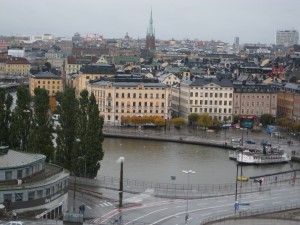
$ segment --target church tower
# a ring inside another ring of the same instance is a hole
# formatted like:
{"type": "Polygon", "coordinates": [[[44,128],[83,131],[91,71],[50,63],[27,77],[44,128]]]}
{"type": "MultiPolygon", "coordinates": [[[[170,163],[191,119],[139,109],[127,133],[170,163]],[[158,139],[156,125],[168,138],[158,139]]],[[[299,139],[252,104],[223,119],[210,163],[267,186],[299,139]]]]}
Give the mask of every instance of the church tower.
{"type": "Polygon", "coordinates": [[[152,10],[151,8],[151,13],[149,23],[147,30],[146,39],[146,49],[149,50],[155,50],[155,32],[153,24],[152,14],[152,10]]]}

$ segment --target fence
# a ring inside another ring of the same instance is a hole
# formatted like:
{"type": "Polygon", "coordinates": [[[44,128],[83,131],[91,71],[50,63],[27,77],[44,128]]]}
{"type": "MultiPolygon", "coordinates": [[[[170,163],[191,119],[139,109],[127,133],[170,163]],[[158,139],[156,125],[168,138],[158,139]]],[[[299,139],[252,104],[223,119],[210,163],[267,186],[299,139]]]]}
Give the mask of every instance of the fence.
{"type": "MultiPolygon", "coordinates": [[[[123,191],[130,193],[138,193],[151,192],[152,195],[156,197],[171,198],[188,198],[192,199],[197,198],[201,198],[215,196],[219,196],[234,195],[236,191],[236,183],[220,184],[189,184],[161,183],[124,179],[123,182],[123,191]]],[[[256,177],[252,177],[248,182],[238,182],[237,194],[241,194],[259,191],[266,191],[270,190],[272,186],[282,184],[291,184],[300,183],[300,170],[290,171],[280,174],[264,175],[264,180],[261,186],[256,177]]],[[[97,179],[77,178],[76,183],[79,187],[88,189],[103,188],[115,190],[119,190],[120,179],[115,177],[102,176],[98,176],[97,179]]],[[[72,185],[75,179],[71,178],[69,183],[72,185]]]]}
{"type": "MultiPolygon", "coordinates": [[[[200,225],[204,225],[217,222],[219,221],[230,220],[242,219],[248,217],[252,217],[254,216],[266,214],[279,212],[291,210],[298,209],[300,208],[300,203],[294,203],[294,204],[278,206],[273,207],[256,209],[250,210],[239,211],[236,215],[234,213],[228,214],[221,214],[210,217],[208,217],[204,219],[200,222],[200,225]]],[[[292,219],[288,217],[287,219],[292,219]]]]}

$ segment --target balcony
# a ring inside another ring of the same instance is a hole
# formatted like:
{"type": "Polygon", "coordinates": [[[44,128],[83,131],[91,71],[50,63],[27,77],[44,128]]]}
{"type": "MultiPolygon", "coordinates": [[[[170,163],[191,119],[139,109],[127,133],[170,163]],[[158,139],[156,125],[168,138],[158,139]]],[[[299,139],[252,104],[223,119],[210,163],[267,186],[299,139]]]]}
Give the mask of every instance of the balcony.
{"type": "Polygon", "coordinates": [[[112,97],[111,96],[107,96],[106,99],[108,101],[112,101],[112,97]]]}

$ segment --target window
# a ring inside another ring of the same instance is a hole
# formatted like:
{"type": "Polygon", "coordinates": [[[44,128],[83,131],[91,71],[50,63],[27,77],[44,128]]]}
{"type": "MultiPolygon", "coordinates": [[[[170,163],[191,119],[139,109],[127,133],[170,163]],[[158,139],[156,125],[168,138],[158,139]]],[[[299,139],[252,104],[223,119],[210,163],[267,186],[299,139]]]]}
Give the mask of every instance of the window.
{"type": "Polygon", "coordinates": [[[121,98],[125,98],[123,97],[125,96],[123,92],[121,95],[121,98]]]}
{"type": "Polygon", "coordinates": [[[198,97],[198,92],[196,92],[195,95],[195,97],[198,97]]]}
{"type": "Polygon", "coordinates": [[[136,93],[133,93],[133,98],[136,98],[136,93]]]}
{"type": "Polygon", "coordinates": [[[150,96],[150,98],[153,98],[153,93],[151,93],[150,96]]]}
{"type": "Polygon", "coordinates": [[[165,97],[164,93],[163,95],[162,93],[162,99],[166,98],[165,97]]]}
{"type": "Polygon", "coordinates": [[[119,93],[116,93],[116,98],[119,98],[119,93]]]}
{"type": "Polygon", "coordinates": [[[190,104],[192,105],[193,104],[193,100],[190,100],[190,104]]]}
{"type": "Polygon", "coordinates": [[[205,93],[205,97],[208,97],[208,93],[205,93]]]}
{"type": "Polygon", "coordinates": [[[130,93],[127,93],[127,98],[130,98],[130,93]]]}
{"type": "Polygon", "coordinates": [[[139,93],[139,98],[142,98],[142,93],[139,93]]]}
{"type": "Polygon", "coordinates": [[[15,201],[22,201],[23,199],[23,193],[15,193],[15,201]]]}
{"type": "Polygon", "coordinates": [[[148,94],[146,92],[145,97],[146,98],[148,98],[148,94]]]}
{"type": "Polygon", "coordinates": [[[222,98],[223,97],[221,92],[220,94],[220,98],[222,98]]]}
{"type": "Polygon", "coordinates": [[[17,170],[17,179],[21,179],[23,176],[23,170],[17,170]]]}
{"type": "Polygon", "coordinates": [[[28,200],[34,200],[35,198],[35,191],[32,191],[28,192],[28,200]]]}
{"type": "Polygon", "coordinates": [[[156,99],[159,99],[159,94],[156,94],[156,99]]]}
{"type": "Polygon", "coordinates": [[[50,188],[47,188],[46,191],[46,196],[50,196],[50,188]]]}
{"type": "Polygon", "coordinates": [[[190,92],[190,97],[193,97],[193,92],[190,92]]]}
{"type": "Polygon", "coordinates": [[[210,97],[213,97],[213,93],[210,93],[210,97]]]}
{"type": "Polygon", "coordinates": [[[215,93],[215,98],[219,97],[218,96],[218,93],[215,93]]]}
{"type": "Polygon", "coordinates": [[[5,180],[12,180],[12,171],[5,171],[5,180]]]}

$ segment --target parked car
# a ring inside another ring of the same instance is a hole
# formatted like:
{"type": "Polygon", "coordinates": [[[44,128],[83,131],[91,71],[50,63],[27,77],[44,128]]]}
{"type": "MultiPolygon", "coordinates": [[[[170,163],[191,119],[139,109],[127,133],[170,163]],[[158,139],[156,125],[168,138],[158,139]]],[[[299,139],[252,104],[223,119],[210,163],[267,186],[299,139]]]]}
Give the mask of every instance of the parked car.
{"type": "Polygon", "coordinates": [[[248,144],[255,144],[256,143],[255,140],[251,139],[247,139],[246,142],[248,144]]]}
{"type": "Polygon", "coordinates": [[[266,140],[264,139],[262,140],[261,140],[260,144],[264,146],[269,146],[272,144],[268,141],[270,140],[266,140]]]}

